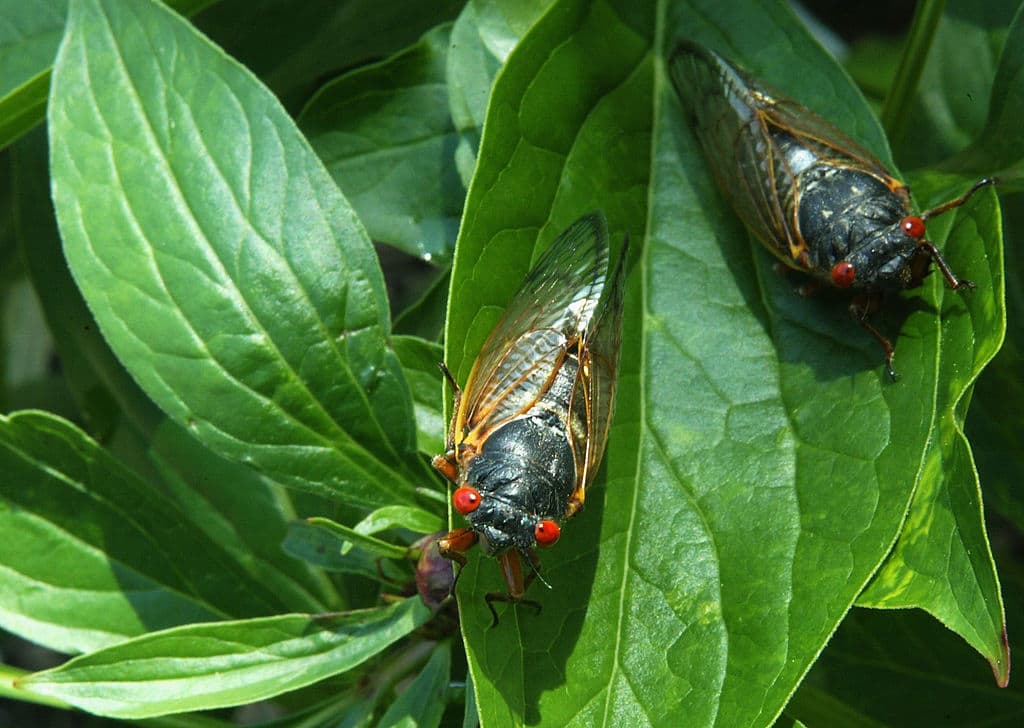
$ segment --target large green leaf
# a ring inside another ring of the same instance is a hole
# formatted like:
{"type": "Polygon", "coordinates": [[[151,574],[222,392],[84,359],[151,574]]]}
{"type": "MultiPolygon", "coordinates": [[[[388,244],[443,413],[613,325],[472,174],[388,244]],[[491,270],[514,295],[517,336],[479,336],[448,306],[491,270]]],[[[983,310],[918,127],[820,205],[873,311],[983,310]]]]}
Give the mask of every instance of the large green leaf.
{"type": "Polygon", "coordinates": [[[46,412],[24,412],[0,418],[0,531],[7,535],[0,559],[0,623],[8,630],[61,651],[75,652],[98,648],[150,630],[232,616],[255,616],[280,611],[284,603],[272,590],[252,577],[218,544],[193,527],[188,517],[161,493],[144,484],[74,426],[46,412]]]}
{"type": "Polygon", "coordinates": [[[382,63],[358,69],[324,86],[305,107],[297,122],[362,220],[374,241],[392,244],[408,253],[444,265],[454,244],[465,193],[455,167],[455,152],[459,139],[449,113],[445,72],[450,26],[441,26],[427,33],[418,43],[382,63]]]}
{"type": "Polygon", "coordinates": [[[411,499],[415,440],[411,398],[396,357],[387,346],[388,310],[382,278],[367,236],[345,200],[277,101],[252,77],[167,9],[151,2],[125,3],[73,1],[66,36],[55,66],[49,120],[54,199],[69,266],[113,350],[154,401],[211,448],[289,485],[316,490],[368,508],[411,499]]]}
{"type": "Polygon", "coordinates": [[[57,698],[93,713],[122,718],[138,718],[243,704],[264,699],[305,686],[356,667],[422,625],[433,614],[415,597],[382,609],[313,616],[296,614],[253,620],[188,626],[151,634],[74,659],[57,668],[22,678],[17,685],[33,692],[57,698]]]}
{"type": "Polygon", "coordinates": [[[509,608],[492,631],[482,592],[503,589],[496,567],[474,559],[459,581],[463,626],[483,725],[517,722],[590,725],[769,725],[896,540],[918,481],[930,476],[929,440],[958,431],[953,413],[974,371],[952,374],[968,341],[976,341],[978,368],[1001,338],[999,237],[984,241],[973,227],[997,233],[991,194],[959,214],[952,263],[981,284],[973,299],[944,294],[938,277],[877,320],[886,331],[903,325],[897,343],[898,385],[887,381],[877,345],[848,319],[844,300],[802,300],[771,269],[771,259],[747,234],[715,189],[660,62],[678,33],[712,45],[836,123],[883,159],[890,158],[880,128],[856,90],[781,4],[748,2],[741,8],[708,2],[634,4],[558,2],[513,50],[495,85],[456,254],[447,331],[447,362],[463,383],[477,351],[538,250],[581,212],[603,207],[617,236],[628,231],[642,250],[632,263],[628,283],[618,410],[609,443],[605,476],[581,515],[565,526],[560,544],[542,557],[551,592],[535,584],[529,595],[543,603],[542,615],[509,608]]]}

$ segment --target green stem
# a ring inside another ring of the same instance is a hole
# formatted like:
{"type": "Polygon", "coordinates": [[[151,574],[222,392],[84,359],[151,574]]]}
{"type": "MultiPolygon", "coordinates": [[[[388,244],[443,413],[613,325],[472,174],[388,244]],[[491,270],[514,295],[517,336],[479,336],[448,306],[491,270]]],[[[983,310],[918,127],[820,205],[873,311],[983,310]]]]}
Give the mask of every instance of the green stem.
{"type": "Polygon", "coordinates": [[[914,111],[913,102],[923,69],[945,7],[945,0],[922,0],[917,5],[907,40],[897,72],[882,107],[881,120],[892,144],[897,144],[904,138],[911,115],[914,111]]]}

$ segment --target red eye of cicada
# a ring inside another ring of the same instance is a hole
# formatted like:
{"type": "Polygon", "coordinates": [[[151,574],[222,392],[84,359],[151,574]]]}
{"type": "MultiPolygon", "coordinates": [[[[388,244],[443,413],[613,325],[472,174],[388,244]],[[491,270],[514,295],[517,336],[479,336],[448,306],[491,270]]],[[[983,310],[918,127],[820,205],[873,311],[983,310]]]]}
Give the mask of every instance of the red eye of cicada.
{"type": "Polygon", "coordinates": [[[545,547],[553,545],[558,539],[560,535],[560,528],[556,522],[549,520],[540,520],[535,527],[535,538],[539,546],[545,547]]]}
{"type": "Polygon", "coordinates": [[[919,239],[923,237],[925,233],[925,222],[921,217],[915,216],[910,216],[905,218],[901,221],[900,226],[904,233],[908,236],[915,239],[919,239]]]}
{"type": "Polygon", "coordinates": [[[476,489],[469,486],[462,486],[455,490],[453,497],[453,504],[456,510],[462,515],[466,515],[477,509],[481,502],[481,497],[479,493],[476,489]]]}
{"type": "Polygon", "coordinates": [[[831,271],[831,278],[833,282],[837,287],[846,288],[851,287],[855,280],[855,269],[853,265],[846,261],[842,261],[834,265],[831,271]]]}

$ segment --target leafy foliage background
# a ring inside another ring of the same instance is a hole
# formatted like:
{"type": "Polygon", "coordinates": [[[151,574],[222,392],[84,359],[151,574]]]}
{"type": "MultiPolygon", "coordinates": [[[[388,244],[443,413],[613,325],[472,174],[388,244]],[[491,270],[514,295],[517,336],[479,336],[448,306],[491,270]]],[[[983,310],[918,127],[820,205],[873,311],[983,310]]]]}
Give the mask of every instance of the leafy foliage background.
{"type": "Polygon", "coordinates": [[[172,2],[173,10],[149,0],[54,0],[33,5],[0,1],[0,136],[7,173],[0,180],[0,268],[4,389],[0,439],[0,624],[8,632],[75,658],[43,672],[5,664],[0,689],[7,698],[110,717],[209,726],[245,716],[226,709],[256,703],[285,725],[413,724],[890,725],[1020,724],[1020,698],[1006,683],[1020,593],[1019,316],[1022,296],[1013,243],[1020,228],[1021,10],[1013,3],[921,3],[900,52],[853,52],[847,67],[864,89],[888,89],[879,121],[861,92],[788,7],[776,2],[514,2],[172,2]],[[632,237],[618,409],[599,487],[543,562],[551,590],[533,586],[544,613],[507,609],[494,630],[481,595],[502,587],[496,568],[477,555],[459,578],[458,608],[436,614],[412,594],[417,539],[449,525],[445,491],[427,464],[443,443],[445,397],[435,362],[443,358],[460,381],[536,254],[582,212],[604,209],[616,238],[632,237]],[[1001,186],[931,224],[929,234],[978,290],[968,297],[946,292],[937,276],[887,308],[879,323],[897,338],[898,384],[887,382],[875,344],[847,319],[843,299],[799,299],[713,189],[662,62],[681,34],[717,48],[905,170],[922,209],[959,193],[980,174],[999,173],[1001,186]],[[989,509],[1000,584],[983,513],[979,475],[989,509]]]}

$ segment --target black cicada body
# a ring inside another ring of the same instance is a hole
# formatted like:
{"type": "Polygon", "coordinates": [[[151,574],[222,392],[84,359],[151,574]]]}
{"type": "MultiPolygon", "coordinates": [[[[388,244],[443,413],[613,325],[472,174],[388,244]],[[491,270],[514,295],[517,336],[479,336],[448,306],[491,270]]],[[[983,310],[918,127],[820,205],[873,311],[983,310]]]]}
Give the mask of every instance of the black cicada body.
{"type": "Polygon", "coordinates": [[[926,220],[964,203],[977,189],[993,180],[981,180],[963,196],[920,215],[912,215],[909,188],[890,174],[879,160],[815,113],[773,91],[714,52],[690,41],[681,41],[670,58],[670,75],[719,186],[749,230],[786,265],[841,289],[860,289],[850,308],[861,324],[879,340],[886,352],[887,368],[894,379],[892,344],[865,319],[878,305],[883,292],[919,287],[934,260],[951,289],[970,289],[974,284],[956,277],[937,248],[925,236],[926,220]]]}
{"type": "Polygon", "coordinates": [[[497,556],[509,593],[486,595],[496,622],[492,601],[519,602],[540,566],[533,547],[553,545],[560,535],[559,523],[579,511],[602,457],[613,412],[622,316],[626,243],[609,278],[607,224],[600,212],[582,217],[562,233],[535,264],[482,349],[461,392],[445,369],[456,393],[445,455],[434,457],[433,466],[457,486],[452,498],[455,509],[467,518],[470,526],[452,531],[438,541],[441,554],[465,564],[464,552],[479,541],[489,556],[497,556]],[[526,558],[532,570],[524,579],[521,558],[526,558]]]}

